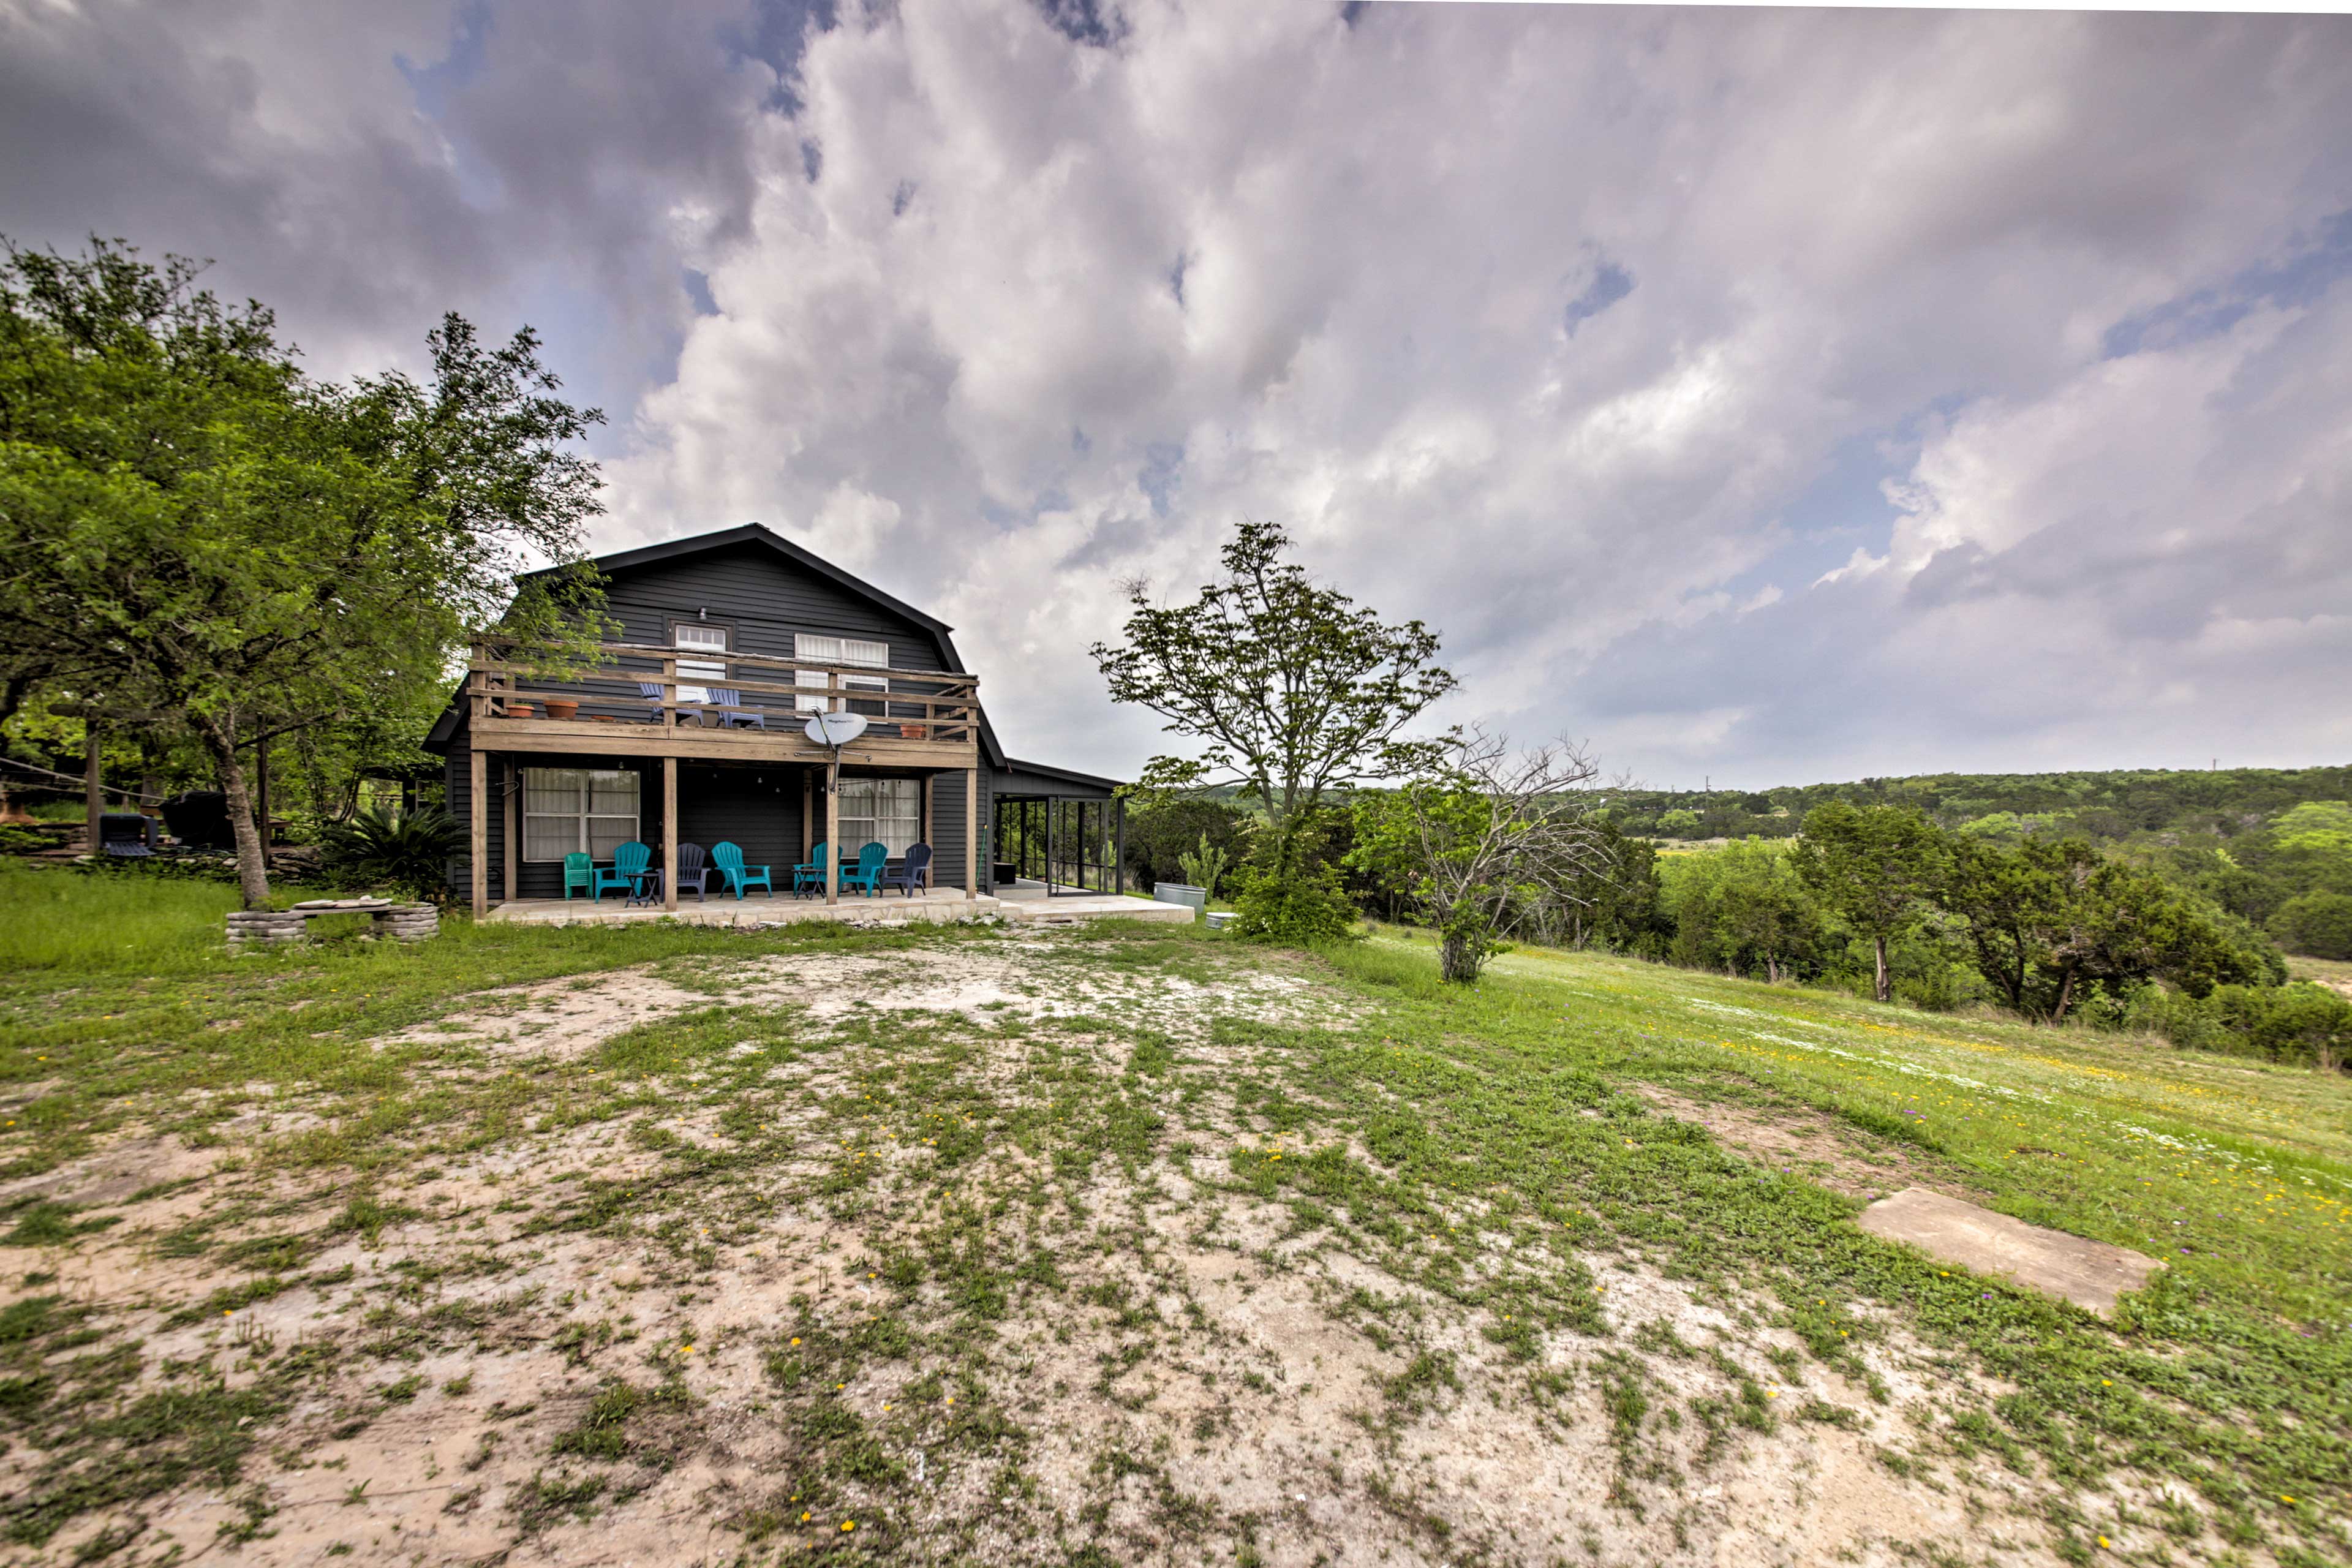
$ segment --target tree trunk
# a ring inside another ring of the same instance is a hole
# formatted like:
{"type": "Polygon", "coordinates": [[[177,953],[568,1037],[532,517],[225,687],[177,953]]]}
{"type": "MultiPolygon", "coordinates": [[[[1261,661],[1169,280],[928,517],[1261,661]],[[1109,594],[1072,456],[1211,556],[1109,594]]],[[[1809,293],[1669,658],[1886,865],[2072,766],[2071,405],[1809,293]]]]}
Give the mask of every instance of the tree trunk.
{"type": "Polygon", "coordinates": [[[2053,1026],[2062,1023],[2070,1004],[2076,975],[2075,971],[2071,965],[2064,973],[2056,1002],[2050,1021],[2053,1026]]]}
{"type": "Polygon", "coordinates": [[[1467,939],[1456,933],[1444,933],[1441,939],[1441,973],[1443,982],[1470,984],[1477,979],[1478,965],[1467,939]]]}
{"type": "Polygon", "coordinates": [[[1887,956],[1887,940],[1883,934],[1874,938],[1875,970],[1874,974],[1874,994],[1877,1002],[1884,1003],[1890,1001],[1891,991],[1887,956]]]}
{"type": "Polygon", "coordinates": [[[224,721],[214,715],[201,712],[191,714],[191,722],[213,757],[227,805],[227,814],[236,842],[240,892],[247,910],[267,909],[269,896],[267,863],[253,817],[252,802],[238,755],[233,723],[224,721]]]}
{"type": "Polygon", "coordinates": [[[1766,956],[1768,973],[1768,984],[1776,985],[1780,983],[1780,973],[1776,956],[1768,952],[1766,956]]]}
{"type": "Polygon", "coordinates": [[[85,721],[85,810],[88,855],[95,858],[102,855],[101,817],[103,811],[100,739],[97,721],[92,719],[85,721]]]}

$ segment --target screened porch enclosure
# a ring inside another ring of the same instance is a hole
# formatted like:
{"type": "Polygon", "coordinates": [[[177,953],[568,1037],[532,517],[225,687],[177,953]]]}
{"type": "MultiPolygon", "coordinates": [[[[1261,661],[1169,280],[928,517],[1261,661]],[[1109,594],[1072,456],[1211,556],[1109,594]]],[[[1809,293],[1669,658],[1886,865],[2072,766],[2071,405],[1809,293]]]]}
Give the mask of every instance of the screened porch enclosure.
{"type": "Polygon", "coordinates": [[[1118,799],[1093,799],[1050,796],[999,796],[994,806],[997,878],[1043,882],[1048,896],[1124,892],[1123,858],[1124,802],[1118,799]]]}

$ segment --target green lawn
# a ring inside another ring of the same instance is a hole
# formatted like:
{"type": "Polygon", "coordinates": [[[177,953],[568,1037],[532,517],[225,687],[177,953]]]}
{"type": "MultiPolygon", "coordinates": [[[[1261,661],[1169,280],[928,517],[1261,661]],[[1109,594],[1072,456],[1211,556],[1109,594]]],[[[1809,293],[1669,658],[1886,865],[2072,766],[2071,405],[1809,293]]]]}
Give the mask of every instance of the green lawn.
{"type": "MultiPolygon", "coordinates": [[[[1904,1526],[1930,1562],[2336,1562],[2352,1551],[2352,1081],[2108,1037],[1952,1018],[1595,956],[1514,952],[1474,992],[1439,986],[1426,942],[1395,931],[1317,958],[1262,952],[1195,929],[1111,924],[1071,932],[477,929],[460,919],[417,949],[358,942],[230,958],[216,942],[225,890],[0,870],[0,896],[37,917],[0,927],[0,1241],[26,1262],[0,1286],[0,1428],[50,1468],[0,1503],[0,1533],[29,1548],[102,1559],[176,1499],[175,1531],[218,1529],[255,1563],[344,1545],[388,1562],[423,1544],[396,1512],[326,1507],[317,1464],[388,1467],[379,1494],[451,1500],[433,1520],[485,1555],[543,1531],[582,1547],[684,1507],[723,1520],[745,1560],[1276,1561],[1341,1541],[1347,1560],[1708,1562],[1746,1522],[1711,1497],[1736,1471],[1796,1517],[1775,1464],[1860,1463],[1923,1521],[1964,1506],[1969,1525],[1904,1526]],[[1914,1182],[2164,1258],[2171,1268],[2112,1323],[1876,1240],[1852,1223],[1869,1192],[1914,1182]],[[129,1146],[214,1164],[142,1192],[54,1201],[41,1188],[129,1146]],[[52,1275],[103,1260],[149,1270],[117,1300],[61,1297],[52,1275]],[[394,1408],[427,1436],[372,1461],[364,1447],[394,1408]],[[1447,1468],[1471,1434],[1528,1470],[1447,1468]],[[731,1500],[668,1495],[701,1454],[731,1500]],[[564,1036],[568,1002],[611,1006],[609,1027],[564,1036]],[[1509,1511],[1537,1499],[1549,1539],[1509,1511]]],[[[1831,1555],[1860,1545],[1820,1523],[1804,1544],[1831,1555]]]]}

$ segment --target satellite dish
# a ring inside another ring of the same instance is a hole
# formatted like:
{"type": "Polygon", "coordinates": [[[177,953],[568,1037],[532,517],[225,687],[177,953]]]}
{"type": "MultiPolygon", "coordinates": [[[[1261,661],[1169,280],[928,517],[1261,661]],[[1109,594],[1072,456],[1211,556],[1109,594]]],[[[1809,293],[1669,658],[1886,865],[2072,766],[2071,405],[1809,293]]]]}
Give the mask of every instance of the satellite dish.
{"type": "Polygon", "coordinates": [[[819,713],[810,719],[804,728],[806,735],[816,743],[836,748],[856,739],[867,727],[867,719],[863,715],[847,711],[819,713]]]}

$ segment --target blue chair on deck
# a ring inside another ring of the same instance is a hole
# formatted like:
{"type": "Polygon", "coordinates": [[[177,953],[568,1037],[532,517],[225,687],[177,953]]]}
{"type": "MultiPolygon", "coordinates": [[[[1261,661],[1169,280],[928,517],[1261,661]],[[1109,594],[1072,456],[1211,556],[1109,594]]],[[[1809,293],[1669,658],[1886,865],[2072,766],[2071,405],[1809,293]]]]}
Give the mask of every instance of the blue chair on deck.
{"type": "Polygon", "coordinates": [[[680,897],[690,890],[698,901],[707,901],[707,888],[709,868],[706,852],[698,844],[680,843],[677,847],[677,890],[680,897]]]}
{"type": "Polygon", "coordinates": [[[714,688],[708,690],[708,700],[711,710],[717,712],[722,728],[742,727],[766,731],[764,714],[757,710],[744,709],[740,690],[714,688]]]}
{"type": "Polygon", "coordinates": [[[563,899],[568,901],[576,889],[584,894],[591,893],[594,873],[593,857],[585,852],[572,852],[563,857],[563,899]]]}
{"type": "Polygon", "coordinates": [[[774,893],[769,867],[746,867],[740,847],[729,841],[721,841],[713,847],[710,857],[724,879],[723,891],[732,890],[740,902],[748,888],[755,886],[764,889],[772,899],[774,893]]]}
{"type": "Polygon", "coordinates": [[[857,889],[869,896],[879,896],[881,878],[888,858],[888,851],[886,845],[878,841],[870,841],[861,847],[855,866],[845,861],[840,875],[840,887],[843,891],[857,889]]]}
{"type": "Polygon", "coordinates": [[[826,858],[831,847],[828,842],[820,841],[810,850],[810,859],[793,868],[793,890],[798,895],[812,888],[821,891],[824,884],[826,858]]]}
{"type": "Polygon", "coordinates": [[[630,841],[616,847],[614,868],[594,869],[591,898],[599,902],[605,890],[622,890],[625,899],[634,891],[637,879],[644,876],[649,864],[651,852],[649,847],[641,842],[630,841]]]}
{"type": "Polygon", "coordinates": [[[885,878],[888,885],[898,887],[906,896],[911,898],[919,886],[928,889],[929,885],[929,869],[932,856],[931,847],[927,844],[918,843],[909,847],[899,869],[885,878]]]}

